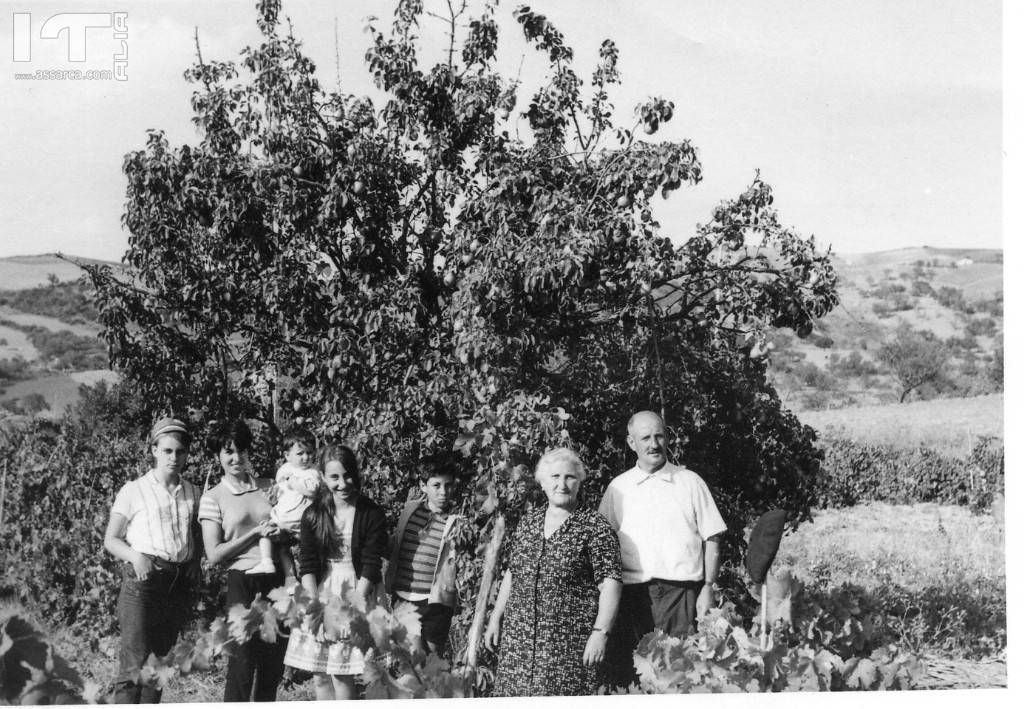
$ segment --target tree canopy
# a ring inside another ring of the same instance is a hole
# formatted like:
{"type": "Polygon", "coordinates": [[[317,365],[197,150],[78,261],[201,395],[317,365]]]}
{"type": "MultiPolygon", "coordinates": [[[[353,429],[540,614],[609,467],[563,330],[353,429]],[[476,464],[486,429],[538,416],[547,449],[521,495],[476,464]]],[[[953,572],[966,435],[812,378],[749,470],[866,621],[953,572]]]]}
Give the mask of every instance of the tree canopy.
{"type": "Polygon", "coordinates": [[[721,203],[694,233],[666,233],[652,215],[651,204],[701,180],[702,168],[694,145],[652,137],[673,117],[673,102],[657,97],[637,107],[633,125],[613,125],[612,93],[621,80],[617,47],[606,39],[588,83],[574,68],[574,53],[548,19],[523,6],[512,13],[527,42],[547,60],[548,77],[533,91],[495,69],[498,30],[495,1],[471,7],[436,3],[449,28],[443,61],[424,66],[418,38],[424,2],[400,0],[388,30],[371,20],[366,63],[384,102],[326,90],[280,13],[280,0],[258,2],[261,45],[244,49],[238,63],[199,57],[184,77],[195,86],[192,103],[198,142],[172,147],[161,130],[150,131],[144,147],[125,156],[128,278],[90,266],[112,363],[139,387],[152,408],[184,413],[201,422],[224,415],[307,424],[324,437],[352,440],[366,461],[369,490],[385,503],[401,501],[423,460],[454,450],[475,494],[465,495],[465,508],[482,521],[524,506],[529,469],[548,446],[576,447],[592,471],[591,493],[630,465],[624,429],[631,412],[647,407],[665,414],[675,458],[698,470],[713,488],[734,533],[756,511],[783,506],[806,518],[819,457],[812,432],[782,407],[766,376],[765,329],[788,326],[802,335],[838,301],[829,255],[779,221],[770,188],[756,173],[745,192],[721,203]]]}

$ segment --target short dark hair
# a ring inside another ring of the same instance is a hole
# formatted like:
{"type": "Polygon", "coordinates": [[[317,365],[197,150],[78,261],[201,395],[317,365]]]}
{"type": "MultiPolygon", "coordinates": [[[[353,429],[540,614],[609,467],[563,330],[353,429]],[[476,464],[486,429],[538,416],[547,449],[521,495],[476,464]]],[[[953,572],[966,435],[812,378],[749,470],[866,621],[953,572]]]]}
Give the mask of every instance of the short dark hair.
{"type": "Polygon", "coordinates": [[[429,455],[421,461],[417,471],[417,478],[419,482],[426,483],[430,478],[440,476],[450,476],[457,481],[458,477],[458,470],[451,455],[444,453],[429,455]]]}
{"type": "Polygon", "coordinates": [[[219,420],[212,423],[206,438],[206,448],[211,454],[216,455],[229,445],[233,443],[238,452],[244,452],[250,450],[253,440],[252,434],[248,426],[244,421],[238,419],[234,420],[219,420]]]}
{"type": "Polygon", "coordinates": [[[316,439],[312,432],[303,427],[298,426],[294,426],[285,431],[282,444],[286,453],[297,442],[306,448],[312,453],[316,453],[316,439]]]}

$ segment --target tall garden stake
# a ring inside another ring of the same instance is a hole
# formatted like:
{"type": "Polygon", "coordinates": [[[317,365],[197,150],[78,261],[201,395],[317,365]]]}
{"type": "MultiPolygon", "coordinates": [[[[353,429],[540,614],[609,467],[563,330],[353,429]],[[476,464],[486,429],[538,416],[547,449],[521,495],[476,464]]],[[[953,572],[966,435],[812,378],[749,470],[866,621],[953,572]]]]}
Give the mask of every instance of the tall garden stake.
{"type": "Polygon", "coordinates": [[[762,651],[767,648],[767,577],[768,571],[775,558],[785,526],[787,515],[786,510],[771,510],[761,515],[752,529],[747,549],[746,565],[752,581],[761,585],[761,637],[760,642],[762,651]]]}
{"type": "Polygon", "coordinates": [[[485,554],[484,565],[473,619],[468,636],[467,665],[471,670],[475,669],[478,659],[478,647],[483,633],[484,623],[490,592],[494,579],[498,556],[505,531],[505,521],[503,515],[498,515],[485,554]]]}

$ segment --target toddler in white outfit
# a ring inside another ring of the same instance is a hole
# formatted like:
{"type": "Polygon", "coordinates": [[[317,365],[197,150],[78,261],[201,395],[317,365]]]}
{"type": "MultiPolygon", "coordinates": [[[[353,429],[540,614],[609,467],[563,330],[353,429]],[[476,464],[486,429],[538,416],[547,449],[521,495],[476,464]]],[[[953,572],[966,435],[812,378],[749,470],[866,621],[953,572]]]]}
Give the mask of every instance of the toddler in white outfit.
{"type": "MultiPolygon", "coordinates": [[[[307,429],[293,428],[284,436],[285,462],[277,471],[276,480],[278,496],[276,504],[272,507],[269,519],[276,526],[292,535],[293,541],[298,534],[301,517],[308,506],[321,481],[320,472],[312,465],[315,451],[315,439],[307,429]]],[[[260,537],[261,561],[246,573],[251,574],[271,574],[275,572],[274,554],[275,546],[267,537],[260,537]]],[[[290,586],[294,581],[297,572],[289,544],[277,544],[278,560],[290,586]]]]}

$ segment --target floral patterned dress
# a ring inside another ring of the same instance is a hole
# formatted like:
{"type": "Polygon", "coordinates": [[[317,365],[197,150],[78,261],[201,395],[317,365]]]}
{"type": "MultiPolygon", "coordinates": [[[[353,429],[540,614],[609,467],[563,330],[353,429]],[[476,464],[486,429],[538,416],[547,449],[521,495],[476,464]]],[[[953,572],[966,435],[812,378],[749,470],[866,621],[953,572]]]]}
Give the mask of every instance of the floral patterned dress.
{"type": "Polygon", "coordinates": [[[543,534],[545,508],[525,515],[513,536],[509,565],[512,587],[502,624],[495,696],[537,696],[594,694],[597,688],[596,667],[584,667],[583,654],[597,617],[600,590],[597,585],[605,578],[621,579],[621,559],[617,535],[607,520],[594,511],[578,509],[547,539],[543,534]]]}

